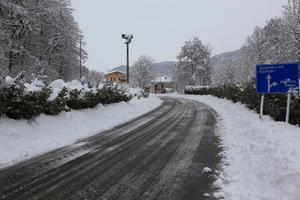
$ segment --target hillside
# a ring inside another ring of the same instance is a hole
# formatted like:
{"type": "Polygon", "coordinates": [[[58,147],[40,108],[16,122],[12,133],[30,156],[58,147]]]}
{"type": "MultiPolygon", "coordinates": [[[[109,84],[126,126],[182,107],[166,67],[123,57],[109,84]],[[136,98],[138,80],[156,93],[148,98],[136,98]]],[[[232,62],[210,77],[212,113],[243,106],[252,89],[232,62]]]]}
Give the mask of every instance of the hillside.
{"type": "Polygon", "coordinates": [[[213,66],[217,65],[220,61],[221,63],[223,59],[226,58],[233,60],[233,61],[239,59],[241,55],[241,49],[238,50],[229,52],[226,52],[218,55],[216,55],[211,58],[211,62],[213,66]]]}
{"type": "MultiPolygon", "coordinates": [[[[158,76],[166,75],[170,76],[173,72],[173,71],[175,68],[175,66],[176,62],[170,61],[164,61],[166,62],[161,62],[155,63],[155,69],[158,74],[158,76]]],[[[126,73],[126,66],[122,65],[117,67],[116,67],[112,69],[112,71],[116,70],[120,71],[124,73],[126,73]]]]}
{"type": "MultiPolygon", "coordinates": [[[[155,69],[159,77],[160,76],[166,75],[168,76],[172,76],[173,72],[174,71],[176,62],[172,61],[163,61],[165,62],[161,62],[155,63],[155,69]]],[[[217,55],[211,57],[211,61],[213,69],[217,65],[224,60],[224,58],[228,58],[233,60],[237,60],[241,55],[241,51],[239,48],[239,50],[228,52],[227,52],[217,55]]],[[[116,70],[126,73],[126,66],[122,65],[117,67],[116,67],[111,70],[112,71],[116,70]]]]}

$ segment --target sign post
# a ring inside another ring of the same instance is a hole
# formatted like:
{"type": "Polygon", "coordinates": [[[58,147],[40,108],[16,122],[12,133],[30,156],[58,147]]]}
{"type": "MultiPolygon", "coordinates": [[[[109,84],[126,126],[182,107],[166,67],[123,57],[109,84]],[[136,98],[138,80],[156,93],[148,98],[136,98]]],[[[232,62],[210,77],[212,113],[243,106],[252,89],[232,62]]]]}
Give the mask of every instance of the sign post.
{"type": "Polygon", "coordinates": [[[263,115],[264,101],[264,95],[261,95],[261,99],[260,110],[260,119],[263,120],[263,115]]]}
{"type": "Polygon", "coordinates": [[[286,118],[285,122],[286,121],[288,124],[289,122],[290,108],[291,97],[291,93],[288,93],[287,102],[286,118]]]}
{"type": "Polygon", "coordinates": [[[286,122],[289,122],[290,105],[291,99],[291,93],[295,90],[299,90],[299,63],[289,63],[287,64],[282,64],[260,65],[256,65],[256,87],[257,93],[262,95],[261,99],[260,114],[260,118],[261,120],[263,115],[264,95],[267,94],[288,94],[287,104],[286,117],[286,122]]]}

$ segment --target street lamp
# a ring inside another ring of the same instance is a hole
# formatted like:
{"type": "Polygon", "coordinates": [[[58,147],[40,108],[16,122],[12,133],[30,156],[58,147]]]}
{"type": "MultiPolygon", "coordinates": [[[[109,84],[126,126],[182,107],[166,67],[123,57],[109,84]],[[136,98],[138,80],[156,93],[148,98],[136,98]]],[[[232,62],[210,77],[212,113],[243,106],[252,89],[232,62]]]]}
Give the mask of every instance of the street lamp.
{"type": "Polygon", "coordinates": [[[80,82],[82,78],[82,40],[80,37],[80,51],[79,55],[80,57],[80,82]]]}
{"type": "Polygon", "coordinates": [[[127,40],[125,42],[127,50],[127,82],[129,85],[129,45],[131,42],[133,38],[133,34],[122,34],[122,39],[123,39],[127,40]]]}

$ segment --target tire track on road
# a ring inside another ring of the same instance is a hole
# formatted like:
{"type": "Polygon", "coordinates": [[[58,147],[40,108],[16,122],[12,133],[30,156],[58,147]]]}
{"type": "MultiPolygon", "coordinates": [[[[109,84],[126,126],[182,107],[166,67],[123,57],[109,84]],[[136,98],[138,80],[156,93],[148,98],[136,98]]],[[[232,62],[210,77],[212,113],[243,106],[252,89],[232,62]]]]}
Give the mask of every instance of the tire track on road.
{"type": "MultiPolygon", "coordinates": [[[[143,116],[107,131],[83,140],[74,145],[57,150],[4,170],[0,170],[0,199],[5,200],[90,200],[103,199],[107,200],[152,199],[206,199],[197,195],[189,195],[190,188],[195,188],[198,183],[203,185],[203,191],[211,186],[213,178],[201,176],[194,178],[192,174],[197,172],[197,167],[209,163],[203,152],[214,146],[215,141],[205,139],[214,134],[215,119],[210,108],[195,101],[184,99],[175,99],[164,97],[164,105],[143,116]],[[202,144],[202,136],[208,144],[202,144]],[[204,158],[200,160],[196,155],[200,155],[204,158]],[[16,179],[21,176],[24,172],[24,178],[16,179]],[[206,149],[199,148],[204,145],[206,149]]],[[[215,156],[217,151],[210,155],[215,156]]],[[[200,174],[202,169],[198,169],[200,174]]]]}

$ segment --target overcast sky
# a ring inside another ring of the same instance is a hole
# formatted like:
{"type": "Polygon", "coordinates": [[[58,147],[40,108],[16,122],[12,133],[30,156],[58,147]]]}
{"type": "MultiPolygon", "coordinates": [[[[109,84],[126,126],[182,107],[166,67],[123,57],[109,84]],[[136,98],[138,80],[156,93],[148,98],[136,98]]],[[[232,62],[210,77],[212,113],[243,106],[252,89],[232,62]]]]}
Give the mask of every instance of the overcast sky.
{"type": "Polygon", "coordinates": [[[148,55],[155,59],[156,62],[167,61],[175,61],[178,54],[185,41],[195,36],[212,47],[214,55],[229,51],[238,50],[256,25],[263,26],[268,19],[277,16],[281,16],[282,11],[282,7],[288,0],[126,0],[72,0],[72,5],[75,10],[74,15],[85,37],[86,46],[89,56],[88,60],[86,64],[88,68],[104,72],[115,67],[126,63],[125,45],[121,38],[121,33],[130,33],[134,34],[134,38],[133,42],[130,46],[130,59],[131,65],[141,55],[148,55]]]}

